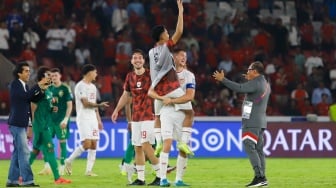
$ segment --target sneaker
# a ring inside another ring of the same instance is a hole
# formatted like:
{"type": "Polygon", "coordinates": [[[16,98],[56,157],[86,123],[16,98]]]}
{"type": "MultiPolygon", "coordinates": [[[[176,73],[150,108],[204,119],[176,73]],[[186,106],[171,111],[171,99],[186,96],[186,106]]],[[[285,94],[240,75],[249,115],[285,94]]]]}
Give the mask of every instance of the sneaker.
{"type": "Polygon", "coordinates": [[[266,178],[267,177],[261,177],[262,185],[262,186],[266,186],[264,187],[268,186],[268,182],[266,178]]]}
{"type": "Polygon", "coordinates": [[[14,183],[6,183],[6,187],[20,187],[20,184],[14,183]]]}
{"type": "Polygon", "coordinates": [[[119,165],[120,173],[122,176],[126,176],[127,175],[126,168],[124,164],[121,164],[119,165]]]}
{"type": "Polygon", "coordinates": [[[172,166],[168,165],[167,168],[167,172],[168,174],[176,169],[176,166],[172,166]]]}
{"type": "Polygon", "coordinates": [[[163,144],[162,143],[158,143],[155,148],[154,155],[158,157],[159,157],[161,152],[163,148],[163,144]]]}
{"type": "Polygon", "coordinates": [[[126,163],[124,164],[125,168],[127,177],[129,183],[133,182],[132,181],[132,176],[135,174],[136,170],[133,165],[127,164],[126,163]]]}
{"type": "Polygon", "coordinates": [[[52,173],[50,167],[45,167],[37,174],[40,175],[50,175],[52,173]]]}
{"type": "Polygon", "coordinates": [[[135,181],[130,184],[127,185],[132,186],[145,186],[146,185],[145,181],[144,181],[137,179],[135,181]]]}
{"type": "Polygon", "coordinates": [[[65,166],[64,170],[67,175],[72,175],[72,164],[69,160],[68,162],[68,159],[64,159],[66,160],[63,162],[65,162],[65,166]]]}
{"type": "Polygon", "coordinates": [[[188,155],[190,156],[194,156],[194,153],[193,152],[186,143],[181,143],[183,142],[179,143],[178,144],[177,146],[179,150],[184,152],[188,155]]]}
{"type": "Polygon", "coordinates": [[[64,176],[65,172],[65,166],[63,165],[62,164],[59,168],[59,172],[60,176],[64,176]]]}
{"type": "Polygon", "coordinates": [[[88,171],[84,174],[87,176],[96,177],[99,176],[91,171],[88,171]]]}
{"type": "Polygon", "coordinates": [[[148,184],[148,186],[160,186],[160,178],[158,177],[156,177],[152,183],[148,184]]]}
{"type": "Polygon", "coordinates": [[[181,180],[179,180],[175,182],[175,186],[191,186],[187,184],[186,184],[181,180]]]}
{"type": "Polygon", "coordinates": [[[167,179],[162,179],[160,182],[160,187],[169,187],[170,185],[170,184],[167,179]]]}
{"type": "Polygon", "coordinates": [[[70,184],[71,182],[71,180],[68,180],[61,177],[59,177],[56,181],[55,179],[55,184],[70,184]]]}
{"type": "Polygon", "coordinates": [[[248,187],[254,187],[267,186],[268,182],[267,184],[267,181],[265,177],[259,177],[255,176],[251,183],[245,186],[248,187]]]}

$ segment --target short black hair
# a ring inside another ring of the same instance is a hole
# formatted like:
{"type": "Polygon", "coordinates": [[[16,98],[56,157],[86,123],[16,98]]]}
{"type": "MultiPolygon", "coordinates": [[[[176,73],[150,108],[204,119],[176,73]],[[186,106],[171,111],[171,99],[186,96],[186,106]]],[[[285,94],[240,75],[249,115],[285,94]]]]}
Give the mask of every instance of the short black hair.
{"type": "Polygon", "coordinates": [[[29,64],[25,61],[21,62],[17,63],[17,64],[14,70],[13,71],[13,75],[15,78],[19,78],[19,75],[18,74],[23,72],[23,67],[29,67],[29,64]]]}
{"type": "Polygon", "coordinates": [[[50,71],[50,72],[55,73],[57,72],[61,74],[61,70],[58,68],[52,68],[50,71]]]}
{"type": "Polygon", "coordinates": [[[96,70],[96,69],[95,65],[91,64],[86,64],[82,67],[81,72],[82,76],[84,76],[89,72],[95,70],[96,70]]]}
{"type": "Polygon", "coordinates": [[[181,51],[186,52],[186,50],[185,49],[180,47],[175,47],[177,48],[173,48],[172,52],[173,50],[173,54],[175,54],[181,52],[181,51]]]}
{"type": "Polygon", "coordinates": [[[260,74],[264,74],[264,67],[263,63],[260,62],[260,61],[256,61],[252,63],[251,68],[255,70],[260,74]]]}
{"type": "Polygon", "coordinates": [[[165,28],[165,26],[163,25],[157,25],[153,27],[152,30],[152,39],[156,42],[158,42],[160,39],[161,34],[164,32],[165,28]]]}
{"type": "Polygon", "coordinates": [[[145,60],[145,52],[144,54],[143,50],[139,49],[134,49],[132,53],[133,54],[137,53],[142,55],[145,60]]]}
{"type": "Polygon", "coordinates": [[[39,67],[39,68],[37,72],[37,81],[41,81],[45,76],[46,78],[45,74],[46,75],[45,73],[49,71],[50,71],[48,67],[44,66],[43,66],[39,67]]]}

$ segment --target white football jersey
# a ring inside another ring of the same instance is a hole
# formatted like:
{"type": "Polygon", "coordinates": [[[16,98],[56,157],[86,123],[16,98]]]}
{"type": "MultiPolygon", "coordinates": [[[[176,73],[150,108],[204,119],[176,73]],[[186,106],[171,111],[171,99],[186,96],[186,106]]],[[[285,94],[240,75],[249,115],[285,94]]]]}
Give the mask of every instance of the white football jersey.
{"type": "Polygon", "coordinates": [[[183,71],[177,73],[181,88],[182,88],[185,93],[186,91],[187,88],[196,89],[196,86],[195,77],[193,73],[186,69],[183,69],[183,71]]]}
{"type": "Polygon", "coordinates": [[[89,102],[96,103],[97,97],[97,89],[95,85],[91,83],[89,84],[86,83],[82,80],[76,84],[75,89],[75,101],[76,105],[77,119],[93,119],[97,120],[95,109],[96,108],[85,108],[81,100],[83,98],[87,98],[89,102]]]}

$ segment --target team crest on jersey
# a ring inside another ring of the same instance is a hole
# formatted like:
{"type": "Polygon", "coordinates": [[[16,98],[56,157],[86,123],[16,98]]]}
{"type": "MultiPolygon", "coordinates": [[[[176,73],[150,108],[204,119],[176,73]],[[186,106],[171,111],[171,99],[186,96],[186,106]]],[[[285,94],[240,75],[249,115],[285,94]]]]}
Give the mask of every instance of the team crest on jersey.
{"type": "Polygon", "coordinates": [[[141,82],[139,80],[136,84],[136,87],[139,88],[141,87],[141,82]]]}
{"type": "Polygon", "coordinates": [[[61,91],[59,91],[58,96],[61,97],[65,94],[64,93],[61,89],[61,91]]]}
{"type": "Polygon", "coordinates": [[[185,79],[184,78],[180,78],[179,81],[180,85],[183,85],[185,83],[185,79]]]}

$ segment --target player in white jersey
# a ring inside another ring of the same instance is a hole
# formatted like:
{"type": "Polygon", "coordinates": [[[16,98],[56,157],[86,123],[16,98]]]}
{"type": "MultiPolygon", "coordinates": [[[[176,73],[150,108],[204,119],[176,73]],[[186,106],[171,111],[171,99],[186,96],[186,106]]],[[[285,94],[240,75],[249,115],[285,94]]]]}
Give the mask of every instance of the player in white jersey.
{"type": "MultiPolygon", "coordinates": [[[[194,74],[186,69],[187,58],[185,50],[178,48],[173,50],[173,55],[177,73],[181,88],[183,89],[185,93],[183,96],[176,98],[164,98],[163,102],[165,106],[162,108],[160,117],[161,123],[161,127],[162,135],[163,139],[175,139],[178,143],[178,148],[185,148],[183,150],[179,149],[179,154],[177,158],[176,171],[175,185],[178,186],[189,186],[184,183],[182,179],[186,169],[187,165],[187,154],[183,151],[188,151],[192,152],[188,145],[191,135],[192,130],[193,118],[189,121],[186,122],[187,119],[181,111],[177,111],[173,109],[171,105],[178,104],[192,101],[194,99],[196,83],[194,74]]],[[[166,173],[162,172],[161,176],[166,177],[166,173]]]]}
{"type": "Polygon", "coordinates": [[[70,175],[72,174],[72,164],[73,160],[81,155],[84,151],[88,151],[87,160],[87,165],[85,175],[90,176],[98,176],[92,172],[93,167],[96,157],[96,152],[97,142],[99,139],[99,130],[103,130],[103,125],[98,111],[98,107],[109,107],[108,102],[97,103],[97,88],[92,82],[96,79],[97,75],[97,71],[95,66],[91,64],[87,64],[82,67],[82,73],[83,79],[76,85],[75,90],[75,97],[77,117],[76,118],[77,125],[82,143],[79,147],[77,147],[71,155],[65,161],[65,172],[70,175]]]}

